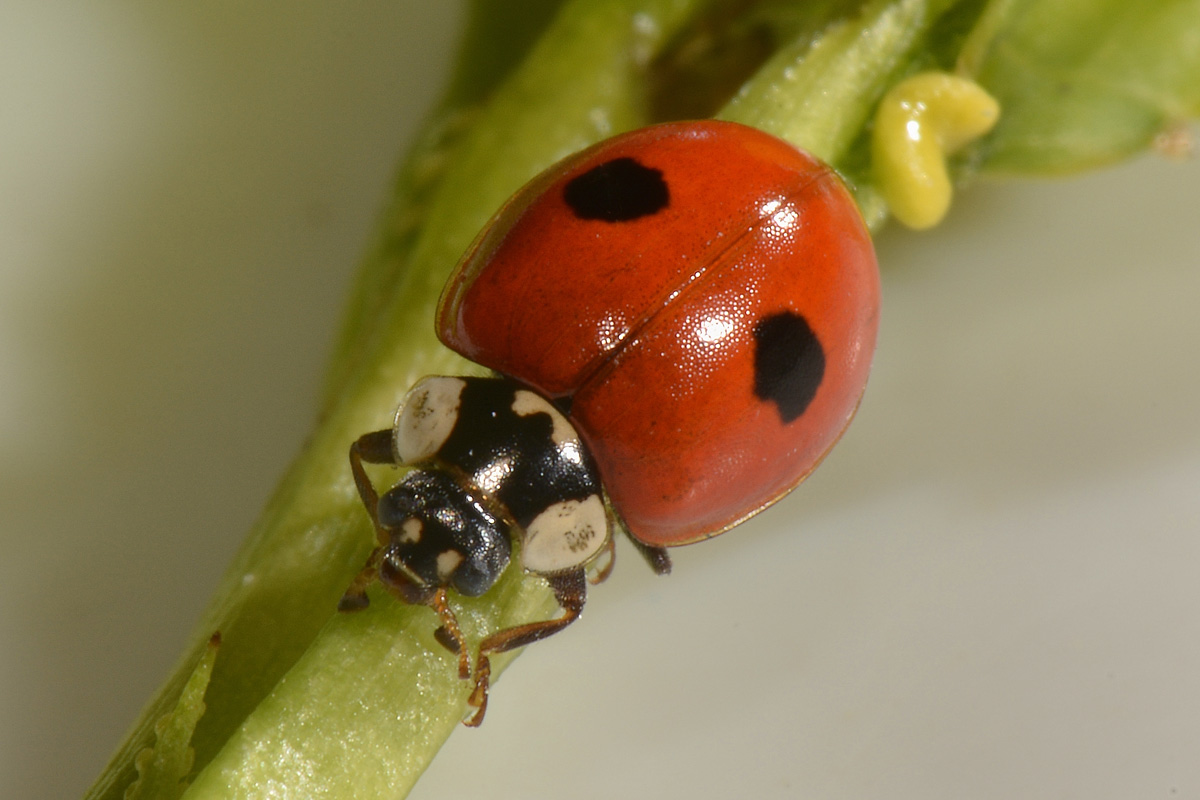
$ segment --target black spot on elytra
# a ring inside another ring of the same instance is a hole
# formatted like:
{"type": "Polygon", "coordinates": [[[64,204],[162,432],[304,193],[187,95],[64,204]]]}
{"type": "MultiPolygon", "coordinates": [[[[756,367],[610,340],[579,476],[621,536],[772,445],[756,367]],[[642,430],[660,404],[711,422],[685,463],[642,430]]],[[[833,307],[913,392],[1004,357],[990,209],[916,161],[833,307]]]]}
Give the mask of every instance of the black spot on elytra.
{"type": "Polygon", "coordinates": [[[611,222],[625,222],[656,213],[669,204],[669,192],[661,171],[641,164],[632,158],[622,157],[604,163],[570,180],[564,188],[564,200],[578,218],[611,222]]]}
{"type": "Polygon", "coordinates": [[[774,402],[784,423],[790,423],[802,415],[813,399],[822,381],[825,369],[825,355],[821,344],[803,316],[791,311],[784,311],[763,318],[754,326],[755,354],[754,358],[755,378],[754,392],[761,400],[774,402]]]}

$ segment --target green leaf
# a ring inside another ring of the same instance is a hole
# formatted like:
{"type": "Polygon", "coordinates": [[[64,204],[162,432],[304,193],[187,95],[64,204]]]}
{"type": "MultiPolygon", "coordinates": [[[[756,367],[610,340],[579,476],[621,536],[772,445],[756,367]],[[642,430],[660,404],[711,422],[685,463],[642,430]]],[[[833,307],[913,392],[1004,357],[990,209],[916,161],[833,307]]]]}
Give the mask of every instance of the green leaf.
{"type": "Polygon", "coordinates": [[[977,78],[1002,105],[1001,119],[994,133],[981,145],[980,162],[986,171],[1031,174],[1061,173],[1115,162],[1147,148],[1162,131],[1200,114],[1200,3],[1195,0],[1146,0],[1138,3],[1119,0],[1023,0],[1013,3],[991,31],[977,78]]]}
{"type": "Polygon", "coordinates": [[[185,780],[193,767],[194,751],[190,744],[195,727],[205,710],[204,697],[220,645],[220,633],[210,636],[207,648],[190,676],[174,709],[155,723],[155,745],[140,752],[134,761],[139,777],[125,792],[125,800],[148,800],[154,798],[169,800],[180,797],[186,787],[185,780]]]}

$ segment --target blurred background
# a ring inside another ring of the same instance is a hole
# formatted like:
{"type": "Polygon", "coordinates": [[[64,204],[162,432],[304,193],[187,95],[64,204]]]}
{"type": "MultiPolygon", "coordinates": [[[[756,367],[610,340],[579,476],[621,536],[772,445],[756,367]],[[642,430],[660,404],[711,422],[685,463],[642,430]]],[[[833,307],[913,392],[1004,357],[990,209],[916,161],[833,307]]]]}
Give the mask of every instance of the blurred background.
{"type": "MultiPolygon", "coordinates": [[[[886,300],[877,365],[856,425],[804,488],[733,534],[675,553],[675,575],[656,580],[626,546],[612,581],[594,591],[583,623],[525,654],[495,689],[486,726],[457,732],[412,796],[701,797],[1200,797],[1200,313],[1200,164],[1147,157],[1112,170],[1055,182],[979,183],[964,194],[943,227],[921,236],[889,227],[878,240],[886,300]]],[[[113,5],[11,2],[0,6],[0,751],[0,797],[69,798],[84,792],[175,660],[225,565],[312,424],[316,393],[348,286],[403,149],[443,84],[463,14],[459,4],[363,0],[352,14],[312,1],[176,7],[131,0],[113,5]]]]}

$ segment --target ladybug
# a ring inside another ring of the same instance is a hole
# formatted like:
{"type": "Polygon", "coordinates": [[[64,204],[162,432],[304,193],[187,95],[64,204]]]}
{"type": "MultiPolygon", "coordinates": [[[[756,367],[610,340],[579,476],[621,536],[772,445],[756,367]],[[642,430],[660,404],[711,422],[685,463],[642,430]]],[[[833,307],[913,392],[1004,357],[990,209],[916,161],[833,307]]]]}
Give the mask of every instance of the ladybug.
{"type": "Polygon", "coordinates": [[[871,239],[851,195],[830,167],[782,140],[738,123],[703,121],[657,125],[607,139],[554,165],[517,192],[483,229],[456,268],[440,299],[436,323],[440,340],[496,377],[426,377],[408,392],[390,429],[365,434],[350,447],[350,467],[380,545],[340,602],[343,611],[366,607],[365,588],[376,578],[402,601],[430,606],[441,619],[435,638],[458,657],[460,677],[471,678],[469,654],[448,599],[448,589],[470,597],[486,593],[516,555],[522,569],[546,577],[563,611],[561,616],[492,633],[478,646],[469,725],[479,725],[486,710],[491,655],[523,646],[562,630],[582,614],[589,568],[607,551],[611,560],[614,529],[623,529],[660,575],[671,570],[666,548],[716,536],[770,505],[801,482],[831,449],[854,415],[867,380],[878,324],[879,278],[871,239]],[[380,497],[364,469],[364,462],[413,468],[380,497]]]}

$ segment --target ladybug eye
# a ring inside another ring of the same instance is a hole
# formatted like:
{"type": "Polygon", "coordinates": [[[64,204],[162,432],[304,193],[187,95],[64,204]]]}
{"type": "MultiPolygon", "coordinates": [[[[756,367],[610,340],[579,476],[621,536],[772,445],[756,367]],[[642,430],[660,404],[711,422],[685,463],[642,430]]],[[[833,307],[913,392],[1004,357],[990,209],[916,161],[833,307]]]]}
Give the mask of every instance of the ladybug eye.
{"type": "Polygon", "coordinates": [[[804,316],[791,311],[784,311],[762,318],[754,327],[755,351],[754,355],[755,395],[762,400],[774,402],[784,423],[789,423],[800,417],[810,404],[823,378],[825,369],[825,355],[822,347],[804,316]]]}
{"type": "Polygon", "coordinates": [[[656,213],[669,204],[669,192],[661,171],[643,165],[630,157],[621,157],[601,164],[579,175],[568,182],[564,188],[564,199],[577,218],[609,222],[626,222],[656,213]]]}

